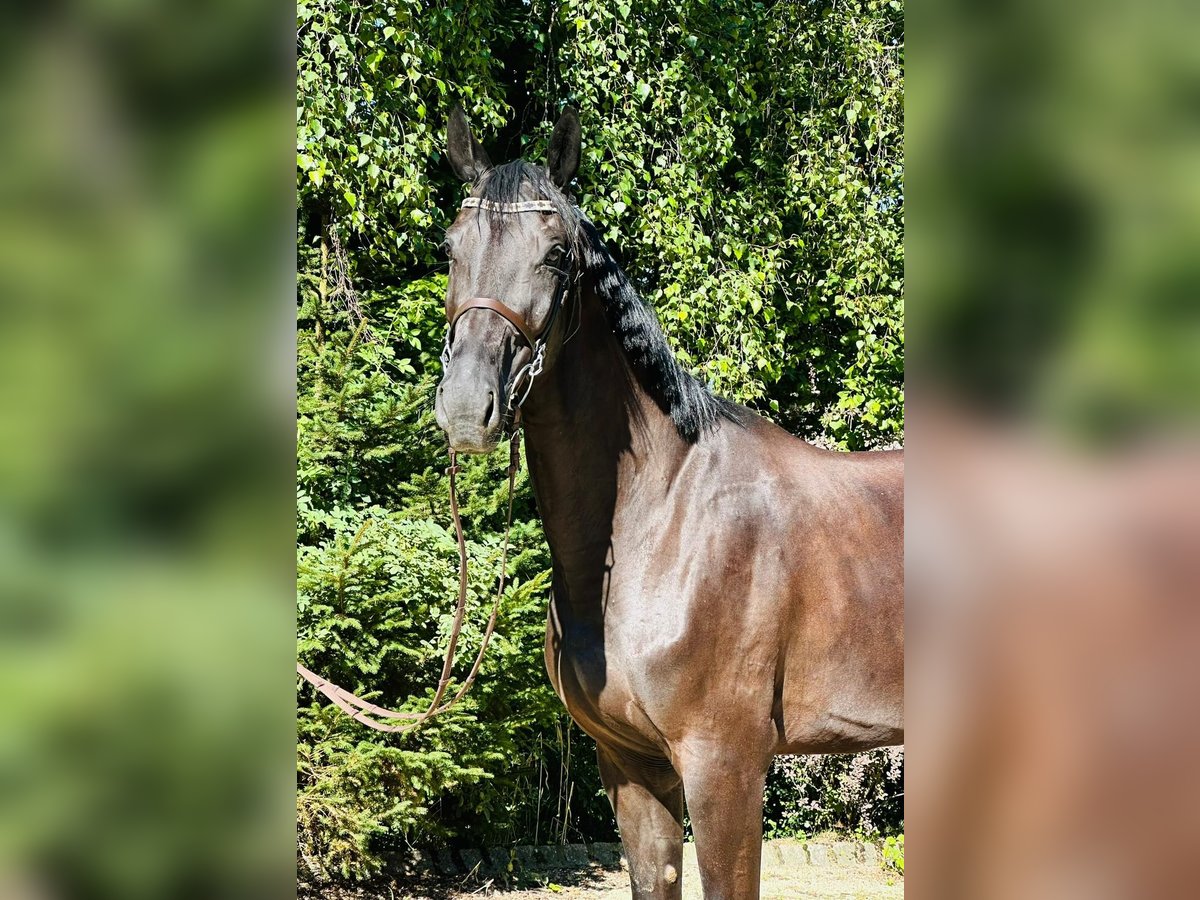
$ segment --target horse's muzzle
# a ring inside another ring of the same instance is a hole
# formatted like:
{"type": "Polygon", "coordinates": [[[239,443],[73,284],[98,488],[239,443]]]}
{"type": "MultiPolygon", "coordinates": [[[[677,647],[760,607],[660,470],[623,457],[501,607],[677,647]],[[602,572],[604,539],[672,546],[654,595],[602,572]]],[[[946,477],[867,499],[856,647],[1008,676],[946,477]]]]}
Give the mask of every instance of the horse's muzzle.
{"type": "Polygon", "coordinates": [[[507,405],[507,391],[494,375],[491,379],[473,377],[467,366],[451,367],[438,387],[435,403],[437,422],[447,435],[451,449],[459,453],[486,454],[495,449],[502,437],[507,405]]]}

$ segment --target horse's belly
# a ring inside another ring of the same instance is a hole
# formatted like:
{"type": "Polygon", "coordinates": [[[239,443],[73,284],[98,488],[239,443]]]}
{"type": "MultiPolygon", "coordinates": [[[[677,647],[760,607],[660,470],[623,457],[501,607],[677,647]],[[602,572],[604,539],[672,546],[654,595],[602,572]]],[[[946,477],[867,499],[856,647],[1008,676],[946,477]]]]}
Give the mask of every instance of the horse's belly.
{"type": "Polygon", "coordinates": [[[775,713],[779,729],[780,753],[847,753],[903,743],[903,681],[888,676],[881,685],[873,673],[866,673],[856,668],[844,668],[811,675],[806,684],[799,678],[785,682],[776,699],[775,713]]]}
{"type": "MultiPolygon", "coordinates": [[[[841,564],[824,568],[814,567],[795,583],[793,595],[802,598],[791,606],[794,612],[782,651],[784,664],[776,686],[776,719],[785,752],[844,753],[903,743],[904,634],[902,590],[891,577],[848,577],[858,571],[854,566],[841,564]]],[[[884,574],[901,568],[898,562],[885,568],[884,574]]]]}
{"type": "Polygon", "coordinates": [[[822,715],[814,715],[784,728],[784,732],[776,753],[783,754],[828,753],[851,753],[903,743],[903,724],[890,715],[865,715],[856,711],[854,715],[829,712],[822,715]]]}

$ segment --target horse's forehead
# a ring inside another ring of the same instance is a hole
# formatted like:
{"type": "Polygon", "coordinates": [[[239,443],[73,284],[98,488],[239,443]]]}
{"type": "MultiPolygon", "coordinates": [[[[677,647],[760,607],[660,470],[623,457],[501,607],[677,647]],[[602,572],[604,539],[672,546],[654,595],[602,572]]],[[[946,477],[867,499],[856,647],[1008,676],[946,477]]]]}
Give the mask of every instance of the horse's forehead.
{"type": "Polygon", "coordinates": [[[500,219],[488,210],[473,208],[463,208],[449,231],[455,239],[468,245],[476,244],[481,248],[517,253],[524,249],[536,251],[566,231],[558,215],[538,212],[504,213],[500,219]]]}

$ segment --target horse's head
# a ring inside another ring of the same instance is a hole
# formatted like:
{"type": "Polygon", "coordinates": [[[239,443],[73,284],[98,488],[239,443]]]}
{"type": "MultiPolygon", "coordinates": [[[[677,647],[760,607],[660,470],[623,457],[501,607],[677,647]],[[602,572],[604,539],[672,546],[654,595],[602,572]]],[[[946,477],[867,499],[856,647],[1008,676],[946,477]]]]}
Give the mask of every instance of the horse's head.
{"type": "Polygon", "coordinates": [[[437,422],[446,432],[453,451],[480,453],[492,451],[540,371],[551,364],[566,316],[559,315],[570,289],[578,216],[562,191],[575,174],[580,156],[580,131],[577,113],[568,107],[554,129],[545,169],[517,161],[494,169],[482,147],[471,133],[462,109],[455,107],[448,125],[448,153],[454,171],[474,188],[447,233],[444,248],[451,261],[445,312],[449,323],[443,360],[444,372],[435,400],[437,422]]]}

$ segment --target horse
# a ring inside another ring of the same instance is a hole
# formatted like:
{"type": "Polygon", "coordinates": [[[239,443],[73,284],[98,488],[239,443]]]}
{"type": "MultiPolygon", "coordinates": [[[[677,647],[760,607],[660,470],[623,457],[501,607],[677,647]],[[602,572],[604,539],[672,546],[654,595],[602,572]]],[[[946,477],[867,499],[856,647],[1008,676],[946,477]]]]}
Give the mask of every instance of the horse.
{"type": "Polygon", "coordinates": [[[454,452],[489,453],[517,423],[524,429],[529,477],[553,561],[544,658],[551,683],[574,720],[596,742],[600,774],[624,844],[634,898],[681,898],[685,797],[705,898],[758,898],[764,783],[774,755],[846,753],[903,743],[903,451],[837,452],[812,446],[742,406],[719,398],[678,363],[652,310],[633,287],[593,225],[565,193],[580,163],[579,115],[569,106],[555,125],[544,166],[519,160],[494,167],[457,106],[447,128],[448,157],[454,172],[472,188],[445,236],[449,267],[444,371],[435,396],[436,418],[454,452]]]}

